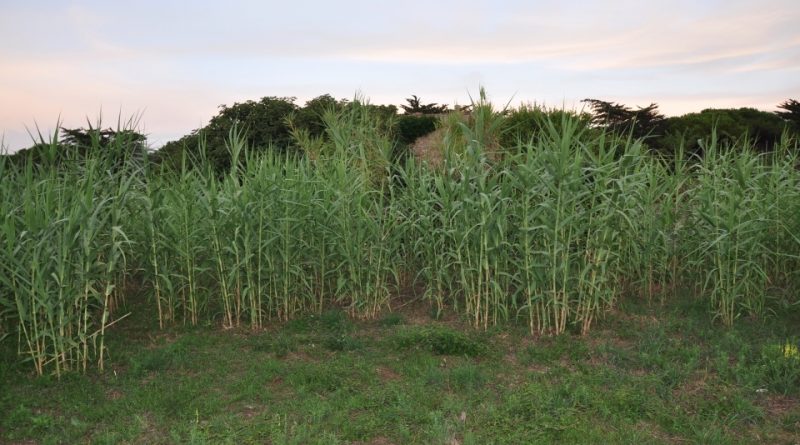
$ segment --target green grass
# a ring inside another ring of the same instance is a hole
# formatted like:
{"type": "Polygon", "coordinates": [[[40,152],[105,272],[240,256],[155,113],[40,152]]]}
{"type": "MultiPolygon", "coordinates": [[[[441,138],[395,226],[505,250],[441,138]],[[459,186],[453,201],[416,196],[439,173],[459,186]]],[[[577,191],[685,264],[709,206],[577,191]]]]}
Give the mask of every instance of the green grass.
{"type": "Polygon", "coordinates": [[[413,305],[376,321],[354,321],[339,310],[329,310],[257,331],[206,326],[152,330],[154,320],[135,305],[126,325],[110,328],[105,339],[115,353],[107,359],[105,372],[35,377],[7,346],[0,367],[0,443],[187,443],[358,444],[679,443],[795,443],[800,431],[800,386],[776,388],[761,354],[799,334],[797,314],[762,321],[744,320],[729,329],[711,323],[705,306],[693,299],[679,299],[663,307],[623,301],[624,308],[600,320],[590,334],[532,338],[525,327],[513,325],[487,331],[474,331],[469,318],[436,320],[427,308],[413,305]]]}

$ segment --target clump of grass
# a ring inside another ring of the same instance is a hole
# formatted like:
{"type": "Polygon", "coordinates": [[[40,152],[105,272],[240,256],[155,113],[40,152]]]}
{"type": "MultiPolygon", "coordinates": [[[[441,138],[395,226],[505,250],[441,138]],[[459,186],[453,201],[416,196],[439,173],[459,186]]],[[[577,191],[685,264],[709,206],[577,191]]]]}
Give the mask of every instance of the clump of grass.
{"type": "Polygon", "coordinates": [[[561,360],[565,360],[576,363],[586,360],[589,352],[586,343],[583,339],[568,335],[564,335],[549,339],[543,338],[535,344],[529,345],[519,353],[519,358],[521,363],[527,365],[551,365],[556,363],[561,360]]]}
{"type": "Polygon", "coordinates": [[[358,339],[346,334],[334,334],[332,333],[324,335],[321,342],[324,348],[330,351],[338,352],[341,351],[350,351],[359,349],[363,347],[362,342],[358,339]]]}
{"type": "MultiPolygon", "coordinates": [[[[103,370],[106,351],[104,339],[105,331],[120,316],[112,311],[120,299],[117,290],[126,273],[126,255],[132,244],[126,232],[131,193],[141,182],[138,170],[116,169],[116,158],[108,154],[85,158],[69,157],[76,154],[69,152],[59,165],[35,164],[31,158],[20,168],[8,168],[1,187],[0,213],[4,215],[0,236],[0,305],[16,326],[19,342],[19,353],[27,356],[40,376],[49,368],[59,375],[64,371],[74,369],[86,370],[93,361],[103,370]]],[[[58,130],[49,142],[41,141],[52,152],[58,151],[58,130]]],[[[100,152],[98,138],[92,138],[90,149],[100,152]]],[[[126,150],[125,145],[108,150],[126,150]]]]}
{"type": "Polygon", "coordinates": [[[448,378],[448,382],[452,387],[462,391],[472,391],[480,389],[485,385],[487,379],[480,367],[471,363],[458,366],[450,370],[448,378]]]}
{"type": "Polygon", "coordinates": [[[387,327],[402,325],[406,323],[405,319],[402,314],[396,312],[392,312],[383,316],[378,322],[380,326],[387,327]]]}
{"type": "Polygon", "coordinates": [[[395,347],[401,350],[410,349],[417,349],[429,351],[439,355],[449,355],[475,357],[488,354],[489,348],[486,342],[471,337],[462,332],[444,327],[427,327],[423,328],[409,328],[396,333],[391,340],[395,347]]]}
{"type": "Polygon", "coordinates": [[[187,360],[190,352],[186,345],[179,341],[146,350],[141,353],[130,358],[130,372],[134,375],[139,376],[148,372],[160,372],[179,367],[187,360]]]}
{"type": "Polygon", "coordinates": [[[330,310],[323,313],[320,317],[320,329],[322,337],[321,342],[322,346],[331,351],[349,351],[359,349],[363,346],[362,342],[349,334],[353,329],[353,325],[351,321],[344,312],[337,310],[330,310]]]}
{"type": "Polygon", "coordinates": [[[353,325],[350,319],[348,318],[346,313],[340,310],[329,310],[324,312],[319,318],[319,322],[321,326],[325,331],[335,333],[347,333],[353,329],[353,325]]]}
{"type": "Polygon", "coordinates": [[[783,394],[790,394],[797,393],[800,387],[800,353],[798,349],[800,343],[796,338],[788,339],[780,344],[768,344],[763,348],[759,363],[759,367],[763,374],[764,381],[770,390],[783,394]]]}

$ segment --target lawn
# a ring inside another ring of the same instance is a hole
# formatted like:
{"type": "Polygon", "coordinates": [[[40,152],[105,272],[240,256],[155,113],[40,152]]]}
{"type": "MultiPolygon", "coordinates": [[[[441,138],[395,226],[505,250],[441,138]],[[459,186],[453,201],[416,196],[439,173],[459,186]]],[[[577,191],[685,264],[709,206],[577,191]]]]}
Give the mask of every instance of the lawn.
{"type": "Polygon", "coordinates": [[[395,303],[395,310],[373,321],[354,321],[337,308],[253,332],[245,329],[222,330],[218,325],[157,329],[150,305],[130,306],[131,316],[111,328],[105,338],[113,352],[104,371],[36,377],[28,363],[20,364],[12,341],[3,342],[0,386],[0,443],[45,444],[57,443],[138,444],[182,443],[357,444],[690,443],[751,443],[794,444],[800,442],[800,401],[797,388],[781,384],[781,371],[770,368],[769,353],[800,334],[800,316],[794,311],[760,320],[742,319],[729,329],[712,321],[705,301],[686,298],[660,305],[626,301],[599,321],[589,334],[531,337],[526,325],[510,323],[481,331],[453,315],[438,320],[426,302],[395,303]]]}

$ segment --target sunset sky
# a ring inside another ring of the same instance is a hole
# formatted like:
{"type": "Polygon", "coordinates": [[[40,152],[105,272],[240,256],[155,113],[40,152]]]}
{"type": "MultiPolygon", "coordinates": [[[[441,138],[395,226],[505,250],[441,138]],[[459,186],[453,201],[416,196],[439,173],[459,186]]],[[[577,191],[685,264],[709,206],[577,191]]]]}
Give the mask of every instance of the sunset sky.
{"type": "Polygon", "coordinates": [[[52,129],[59,117],[66,128],[85,125],[87,115],[94,122],[101,112],[107,124],[141,113],[140,126],[154,148],[205,124],[217,111],[217,106],[267,96],[296,96],[299,104],[322,93],[349,99],[359,90],[374,103],[399,104],[413,93],[427,102],[466,103],[482,84],[496,103],[542,102],[552,106],[581,107],[580,100],[589,97],[643,106],[656,101],[666,115],[674,115],[714,107],[754,107],[771,111],[784,99],[800,97],[800,0],[726,1],[408,1],[272,1],[186,2],[156,1],[32,1],[0,0],[0,132],[9,151],[31,145],[26,128],[52,129]]]}

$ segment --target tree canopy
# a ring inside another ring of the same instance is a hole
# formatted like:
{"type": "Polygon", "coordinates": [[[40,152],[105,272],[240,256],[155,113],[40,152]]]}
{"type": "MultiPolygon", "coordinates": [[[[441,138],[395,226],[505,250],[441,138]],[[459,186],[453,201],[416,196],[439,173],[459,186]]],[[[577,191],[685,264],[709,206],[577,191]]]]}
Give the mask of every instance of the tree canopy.
{"type": "Polygon", "coordinates": [[[400,105],[406,114],[440,114],[448,111],[447,105],[441,105],[434,103],[423,104],[420,97],[413,95],[405,100],[409,105],[400,105]]]}
{"type": "Polygon", "coordinates": [[[525,143],[538,140],[546,134],[549,125],[553,126],[557,132],[567,120],[576,120],[582,129],[588,127],[593,117],[586,113],[571,110],[555,108],[550,109],[537,104],[523,104],[516,108],[508,111],[506,121],[507,130],[502,134],[501,145],[509,147],[514,146],[520,143],[525,143]]]}
{"type": "MultiPolygon", "coordinates": [[[[134,130],[134,125],[119,123],[117,130],[90,123],[87,128],[60,128],[53,141],[45,141],[41,135],[34,145],[8,157],[14,164],[30,158],[36,164],[57,163],[85,158],[87,153],[102,150],[118,164],[132,158],[143,158],[149,155],[152,160],[175,167],[180,166],[184,157],[197,159],[201,156],[220,173],[230,170],[230,155],[226,142],[234,128],[241,131],[251,152],[270,151],[293,155],[301,153],[303,144],[299,143],[297,137],[319,138],[322,143],[330,137],[323,117],[330,112],[339,113],[358,102],[361,106],[368,107],[394,139],[396,153],[402,152],[417,139],[435,130],[441,123],[441,115],[450,111],[446,105],[424,103],[418,95],[411,95],[401,107],[405,114],[397,115],[398,108],[393,105],[372,105],[358,98],[354,101],[336,98],[329,94],[322,94],[298,106],[295,97],[264,96],[260,99],[219,106],[219,111],[205,126],[166,144],[155,153],[148,153],[146,136],[134,130]]],[[[526,105],[502,111],[504,118],[501,146],[513,149],[520,142],[534,141],[546,131],[557,130],[563,121],[577,119],[581,126],[642,138],[650,148],[668,154],[681,147],[699,154],[713,131],[719,143],[724,146],[745,137],[760,151],[770,150],[788,130],[795,138],[800,132],[800,101],[788,99],[778,105],[778,111],[766,112],[751,108],[727,109],[706,109],[700,112],[667,118],[659,112],[657,103],[634,108],[618,103],[588,98],[582,101],[591,109],[589,113],[544,108],[536,105],[526,105]]],[[[475,113],[470,107],[456,108],[459,113],[475,113]]]]}
{"type": "MultiPolygon", "coordinates": [[[[157,154],[156,159],[174,167],[181,165],[183,155],[187,154],[195,158],[202,154],[219,173],[230,170],[230,156],[226,143],[232,129],[236,128],[245,134],[245,141],[250,150],[258,152],[270,151],[292,155],[300,154],[301,150],[295,142],[293,131],[301,130],[311,137],[327,137],[323,115],[330,111],[340,111],[354,103],[345,99],[338,100],[327,93],[307,101],[302,107],[297,105],[295,97],[266,96],[257,101],[252,100],[240,103],[235,103],[231,106],[221,105],[218,114],[212,118],[206,126],[195,130],[178,140],[167,143],[157,154]]],[[[396,115],[398,109],[392,105],[377,105],[361,104],[368,107],[384,120],[388,121],[396,115]]]]}
{"type": "Polygon", "coordinates": [[[746,137],[759,151],[768,151],[780,140],[786,127],[786,123],[776,114],[749,108],[737,109],[707,109],[697,113],[691,113],[681,116],[668,118],[666,122],[666,135],[661,143],[674,149],[683,144],[686,149],[691,152],[700,152],[705,141],[709,139],[713,132],[716,132],[717,140],[724,146],[746,137]]]}
{"type": "Polygon", "coordinates": [[[240,103],[235,103],[231,106],[220,105],[218,114],[210,119],[206,126],[196,130],[176,141],[172,141],[164,145],[158,153],[158,160],[174,166],[179,166],[184,153],[194,157],[202,155],[220,172],[227,171],[230,167],[230,156],[225,142],[234,126],[246,134],[246,142],[252,150],[266,150],[270,148],[281,151],[289,150],[292,138],[287,119],[300,108],[295,103],[296,97],[286,97],[266,96],[257,101],[251,100],[240,103]]]}
{"type": "Polygon", "coordinates": [[[131,123],[120,125],[117,129],[103,128],[99,122],[96,128],[90,122],[87,128],[69,128],[59,127],[49,140],[45,140],[44,135],[38,134],[38,140],[31,147],[20,150],[9,156],[11,163],[20,165],[29,160],[35,165],[59,165],[66,162],[81,162],[86,158],[91,155],[93,159],[101,159],[109,164],[109,168],[120,168],[131,160],[141,161],[148,156],[147,139],[145,135],[133,129],[131,123]]]}
{"type": "Polygon", "coordinates": [[[594,99],[585,99],[581,102],[587,103],[592,111],[591,123],[596,126],[603,127],[615,132],[630,132],[634,138],[641,138],[649,136],[657,136],[663,133],[663,125],[666,117],[658,111],[658,104],[652,103],[646,107],[630,108],[622,104],[594,99]]]}
{"type": "Polygon", "coordinates": [[[786,121],[790,122],[796,126],[796,128],[800,128],[800,102],[794,99],[788,99],[777,106],[783,111],[776,111],[775,113],[786,121]]]}

